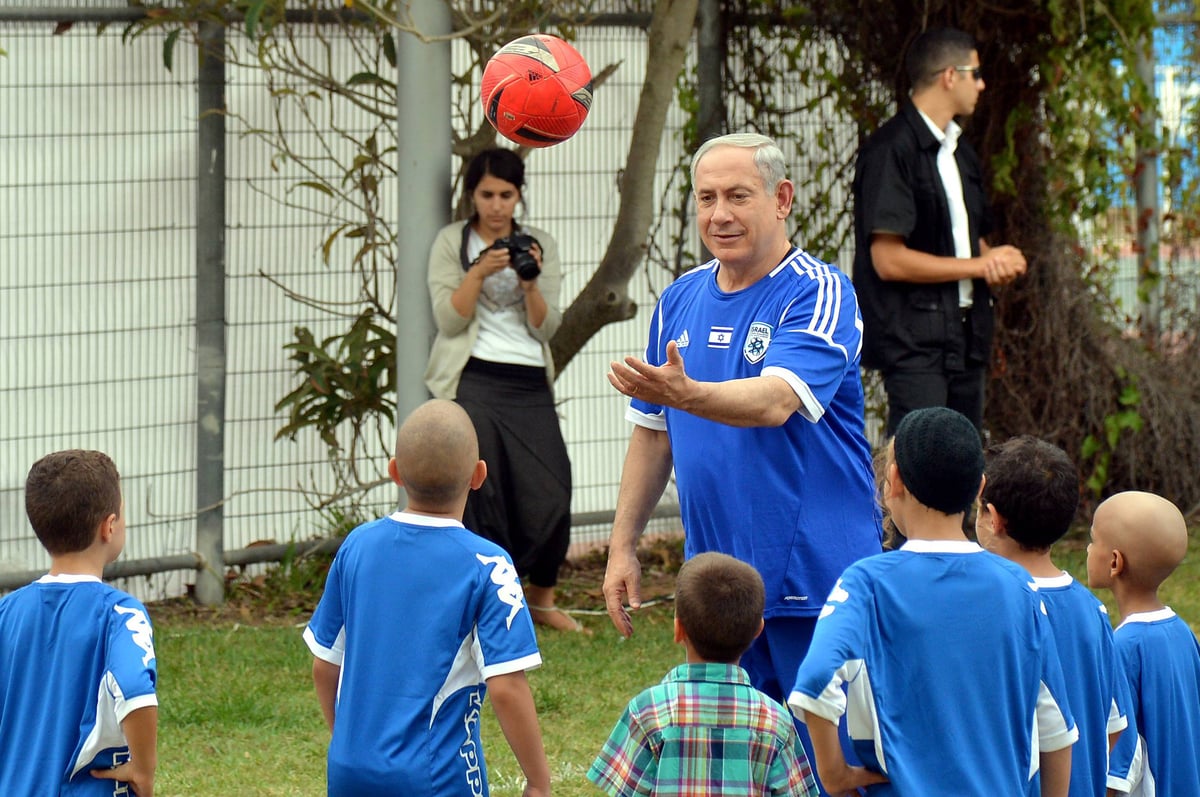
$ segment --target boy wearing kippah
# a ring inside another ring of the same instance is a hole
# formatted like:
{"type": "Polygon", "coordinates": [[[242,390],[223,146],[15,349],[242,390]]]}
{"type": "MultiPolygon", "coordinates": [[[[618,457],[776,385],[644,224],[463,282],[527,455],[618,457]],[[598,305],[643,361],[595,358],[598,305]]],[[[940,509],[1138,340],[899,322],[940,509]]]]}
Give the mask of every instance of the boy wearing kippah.
{"type": "Polygon", "coordinates": [[[790,797],[815,797],[818,792],[807,757],[787,709],[752,687],[747,674],[737,662],[762,629],[765,594],[762,578],[751,565],[720,553],[708,552],[694,556],[683,564],[678,574],[676,592],[675,642],[685,645],[686,663],[673,668],[661,683],[633,697],[586,776],[610,796],[623,797],[652,794],[658,797],[748,797],[752,795],[786,795],[790,797]]]}
{"type": "Polygon", "coordinates": [[[1160,496],[1144,492],[1120,492],[1101,503],[1094,514],[1087,563],[1089,587],[1111,589],[1122,619],[1114,635],[1131,693],[1131,729],[1122,734],[1112,752],[1108,778],[1109,794],[1127,793],[1138,797],[1200,795],[1200,646],[1187,623],[1161,602],[1157,591],[1187,554],[1188,533],[1183,516],[1175,505],[1160,496]]]}
{"type": "Polygon", "coordinates": [[[1050,549],[1069,529],[1079,503],[1079,476],[1072,461],[1062,449],[1032,436],[1020,436],[990,448],[976,526],[977,539],[984,548],[1027,569],[1045,605],[1064,672],[1067,694],[1081,737],[1072,749],[1071,797],[1105,797],[1109,748],[1127,726],[1128,691],[1114,645],[1111,623],[1104,605],[1084,586],[1054,564],[1050,549]]]}
{"type": "Polygon", "coordinates": [[[1066,701],[1062,671],[1045,611],[1024,570],[966,540],[962,526],[965,513],[980,492],[984,461],[978,434],[966,417],[945,407],[914,410],[901,421],[888,453],[883,500],[907,542],[897,551],[870,557],[851,565],[833,588],[817,623],[811,648],[801,665],[788,704],[809,725],[820,779],[827,792],[837,795],[865,785],[867,795],[940,795],[962,797],[1029,794],[1040,770],[1042,797],[1066,797],[1070,775],[1070,748],[1078,735],[1066,701]],[[853,750],[866,767],[849,767],[838,741],[838,726],[844,714],[853,750]]]}

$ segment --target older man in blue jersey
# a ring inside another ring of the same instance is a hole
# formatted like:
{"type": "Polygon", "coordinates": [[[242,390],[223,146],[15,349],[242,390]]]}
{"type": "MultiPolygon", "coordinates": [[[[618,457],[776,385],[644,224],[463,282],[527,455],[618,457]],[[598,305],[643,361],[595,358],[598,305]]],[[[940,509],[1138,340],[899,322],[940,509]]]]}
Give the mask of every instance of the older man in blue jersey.
{"type": "Polygon", "coordinates": [[[640,606],[640,571],[636,545],[674,467],[686,539],[685,555],[718,550],[756,566],[766,584],[765,630],[741,661],[757,688],[783,701],[807,648],[817,616],[838,574],[856,559],[881,551],[881,528],[869,448],[863,432],[864,401],[859,366],[862,324],[852,284],[843,273],[792,245],[786,231],[795,189],[786,177],[783,154],[770,138],[754,134],[735,134],[709,140],[696,152],[691,169],[700,236],[715,258],[683,275],[664,291],[652,316],[645,358],[612,363],[608,381],[631,400],[626,415],[634,425],[622,475],[604,588],[608,612],[619,632],[628,637],[633,630],[628,610],[640,606]]]}

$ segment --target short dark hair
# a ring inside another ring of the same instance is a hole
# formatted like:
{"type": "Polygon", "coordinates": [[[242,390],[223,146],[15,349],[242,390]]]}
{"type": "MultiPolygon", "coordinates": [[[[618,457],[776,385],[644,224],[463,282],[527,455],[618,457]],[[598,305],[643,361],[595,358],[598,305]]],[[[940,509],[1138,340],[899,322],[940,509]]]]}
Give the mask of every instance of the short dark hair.
{"type": "Polygon", "coordinates": [[[1046,550],[1068,531],[1076,513],[1080,499],[1079,476],[1074,463],[1062,449],[1046,441],[1023,434],[989,448],[985,472],[986,479],[981,501],[992,505],[1005,520],[1006,532],[1022,549],[1036,551],[1046,550]]]}
{"type": "Polygon", "coordinates": [[[706,552],[695,556],[685,562],[678,573],[675,599],[676,617],[696,652],[707,661],[722,663],[736,663],[758,634],[762,623],[765,600],[765,590],[761,576],[752,566],[725,554],[706,552]]]}
{"type": "Polygon", "coordinates": [[[99,451],[67,450],[45,455],[33,465],[27,477],[25,489],[25,505],[28,518],[40,542],[51,555],[59,555],[86,550],[93,542],[101,523],[110,515],[120,515],[122,499],[119,473],[111,458],[99,451]]]}
{"type": "Polygon", "coordinates": [[[519,190],[524,188],[524,162],[515,151],[503,148],[493,148],[480,151],[469,163],[464,176],[464,187],[467,194],[471,194],[487,174],[514,184],[519,190]]]}
{"type": "Polygon", "coordinates": [[[969,34],[957,29],[945,27],[928,30],[919,35],[910,45],[904,61],[912,89],[919,89],[930,85],[937,74],[948,67],[959,65],[977,48],[975,41],[969,34]]]}

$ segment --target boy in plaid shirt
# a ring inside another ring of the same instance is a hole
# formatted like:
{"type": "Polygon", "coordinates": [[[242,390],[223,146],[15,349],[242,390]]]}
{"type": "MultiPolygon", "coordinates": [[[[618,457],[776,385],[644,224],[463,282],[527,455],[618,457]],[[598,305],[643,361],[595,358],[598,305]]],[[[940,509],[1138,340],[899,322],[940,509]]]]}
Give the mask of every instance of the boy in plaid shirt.
{"type": "Polygon", "coordinates": [[[725,554],[703,552],[684,563],[677,577],[674,639],[685,646],[687,662],[672,669],[660,684],[643,691],[631,701],[586,776],[613,797],[632,795],[711,797],[759,795],[817,796],[818,792],[810,765],[787,710],[754,688],[738,661],[763,627],[764,587],[756,569],[725,554]]]}

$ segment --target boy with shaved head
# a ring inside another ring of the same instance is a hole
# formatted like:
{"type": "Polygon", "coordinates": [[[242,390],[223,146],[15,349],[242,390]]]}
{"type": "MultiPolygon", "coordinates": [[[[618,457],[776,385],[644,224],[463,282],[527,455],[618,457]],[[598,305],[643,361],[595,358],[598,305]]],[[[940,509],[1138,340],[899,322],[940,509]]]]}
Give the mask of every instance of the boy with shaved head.
{"type": "Polygon", "coordinates": [[[1168,500],[1150,493],[1132,491],[1115,494],[1100,505],[1094,514],[1087,563],[1089,587],[1111,589],[1122,617],[1114,638],[1129,682],[1136,735],[1128,731],[1122,735],[1112,753],[1108,780],[1109,794],[1154,795],[1200,795],[1200,646],[1187,624],[1159,600],[1158,589],[1182,561],[1188,549],[1188,533],[1182,513],[1168,500]]]}
{"type": "Polygon", "coordinates": [[[327,761],[328,795],[403,795],[451,797],[489,794],[479,728],[479,714],[485,693],[489,694],[502,730],[526,778],[525,797],[550,795],[550,778],[533,700],[524,672],[541,664],[533,627],[514,565],[503,549],[465,529],[461,521],[468,493],[482,484],[487,474],[471,421],[463,409],[452,401],[432,400],[418,407],[400,427],[388,473],[408,494],[407,509],[358,527],[347,536],[331,567],[324,593],[303,636],[314,656],[313,677],[321,709],[332,732],[327,761]]]}

